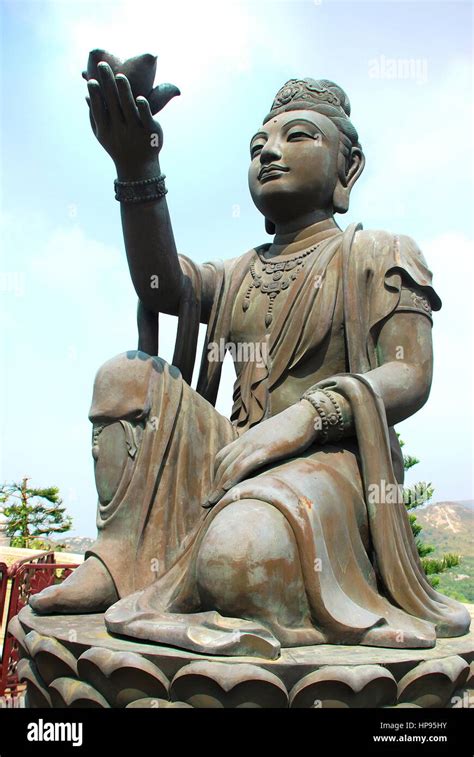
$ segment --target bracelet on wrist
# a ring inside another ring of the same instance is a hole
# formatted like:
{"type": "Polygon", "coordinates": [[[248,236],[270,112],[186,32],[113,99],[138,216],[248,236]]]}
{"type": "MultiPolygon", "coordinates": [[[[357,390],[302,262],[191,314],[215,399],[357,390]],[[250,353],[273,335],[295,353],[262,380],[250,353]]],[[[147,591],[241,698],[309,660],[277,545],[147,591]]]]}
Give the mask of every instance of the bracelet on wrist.
{"type": "Polygon", "coordinates": [[[321,433],[318,439],[318,443],[324,444],[328,441],[329,435],[329,422],[325,410],[322,406],[320,401],[314,395],[308,394],[302,396],[301,399],[307,399],[314,408],[316,410],[317,416],[314,426],[318,423],[318,429],[321,433]]]}
{"type": "Polygon", "coordinates": [[[325,389],[319,390],[330,400],[334,408],[334,413],[331,414],[331,420],[329,421],[330,425],[334,427],[334,441],[338,441],[344,436],[345,426],[342,411],[339,405],[333,392],[325,389]],[[336,419],[334,419],[334,414],[335,412],[336,419]]]}
{"type": "Polygon", "coordinates": [[[344,435],[346,429],[341,409],[333,392],[319,388],[315,390],[308,389],[302,396],[301,399],[306,399],[312,404],[318,415],[319,427],[321,434],[318,440],[321,444],[339,441],[344,435]]]}
{"type": "Polygon", "coordinates": [[[160,176],[134,181],[120,181],[117,179],[114,181],[115,195],[116,200],[127,203],[132,202],[145,202],[163,197],[168,191],[165,186],[165,174],[158,175],[160,176]]]}

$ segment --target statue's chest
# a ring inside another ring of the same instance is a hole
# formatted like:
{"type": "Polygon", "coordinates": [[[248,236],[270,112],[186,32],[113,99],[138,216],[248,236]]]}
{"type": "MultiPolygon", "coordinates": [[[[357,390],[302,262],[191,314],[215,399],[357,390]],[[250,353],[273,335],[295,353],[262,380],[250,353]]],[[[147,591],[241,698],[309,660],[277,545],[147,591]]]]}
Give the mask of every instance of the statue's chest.
{"type": "Polygon", "coordinates": [[[231,340],[238,342],[266,338],[271,332],[288,297],[292,297],[292,286],[282,288],[281,281],[275,276],[264,276],[261,281],[257,281],[257,287],[251,272],[248,271],[237,294],[232,312],[231,325],[231,340]]]}
{"type": "Polygon", "coordinates": [[[274,330],[285,331],[291,320],[297,319],[300,331],[314,328],[315,332],[324,324],[329,328],[334,325],[333,320],[343,322],[341,282],[339,258],[336,254],[325,269],[321,269],[310,274],[307,270],[283,263],[270,266],[254,265],[246,274],[240,286],[232,306],[230,340],[235,343],[271,340],[274,330]],[[329,311],[332,318],[327,318],[329,311]]]}

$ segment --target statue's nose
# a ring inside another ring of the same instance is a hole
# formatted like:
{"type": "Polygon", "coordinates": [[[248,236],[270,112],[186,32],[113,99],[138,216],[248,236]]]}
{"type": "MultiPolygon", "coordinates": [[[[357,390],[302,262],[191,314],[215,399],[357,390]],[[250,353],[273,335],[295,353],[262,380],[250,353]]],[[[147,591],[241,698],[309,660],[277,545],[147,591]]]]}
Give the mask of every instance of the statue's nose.
{"type": "Polygon", "coordinates": [[[281,158],[282,154],[281,148],[279,142],[275,140],[268,140],[265,144],[260,154],[260,160],[262,164],[268,164],[272,162],[281,158]]]}

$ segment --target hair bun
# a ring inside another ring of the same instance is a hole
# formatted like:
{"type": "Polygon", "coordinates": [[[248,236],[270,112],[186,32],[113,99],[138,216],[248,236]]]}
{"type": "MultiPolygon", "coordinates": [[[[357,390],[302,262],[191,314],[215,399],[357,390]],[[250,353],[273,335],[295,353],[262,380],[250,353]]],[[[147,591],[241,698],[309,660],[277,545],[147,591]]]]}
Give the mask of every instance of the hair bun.
{"type": "Polygon", "coordinates": [[[330,91],[337,97],[343,110],[349,118],[351,112],[351,106],[349,98],[346,93],[341,87],[331,80],[321,79],[317,83],[328,89],[330,91]]]}

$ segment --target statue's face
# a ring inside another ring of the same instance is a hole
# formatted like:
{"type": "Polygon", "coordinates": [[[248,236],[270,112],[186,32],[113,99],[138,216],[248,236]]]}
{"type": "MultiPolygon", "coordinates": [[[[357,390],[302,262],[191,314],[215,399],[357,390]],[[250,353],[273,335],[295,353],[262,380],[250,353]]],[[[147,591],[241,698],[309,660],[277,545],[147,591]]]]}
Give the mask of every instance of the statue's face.
{"type": "Polygon", "coordinates": [[[266,218],[276,223],[290,220],[310,211],[328,209],[331,213],[333,194],[338,178],[339,131],[329,118],[312,110],[294,110],[277,115],[260,128],[250,142],[251,161],[249,172],[249,188],[254,203],[266,218]]]}

